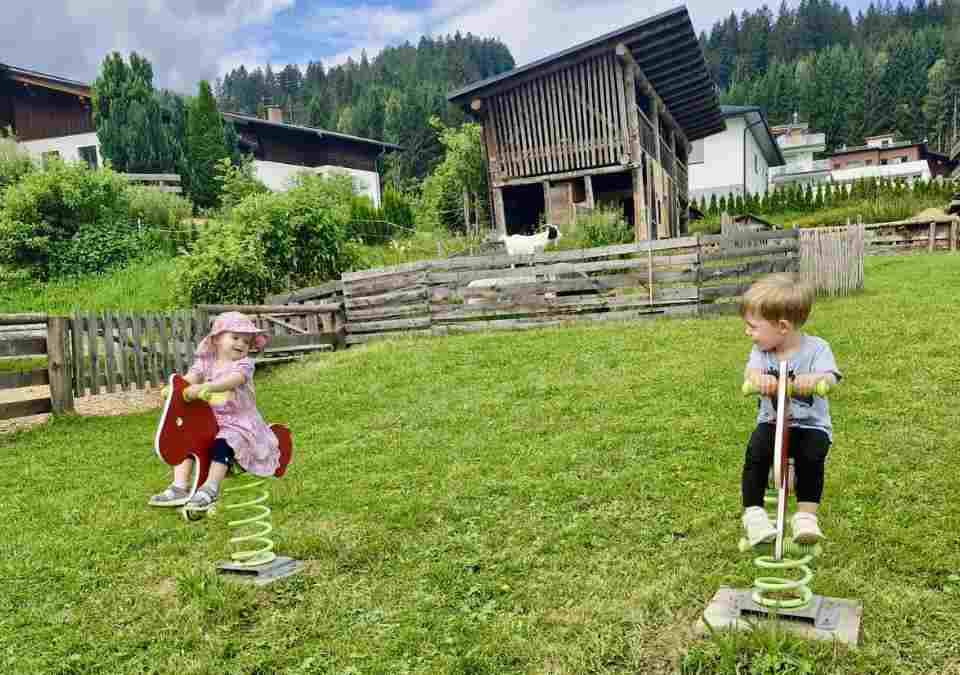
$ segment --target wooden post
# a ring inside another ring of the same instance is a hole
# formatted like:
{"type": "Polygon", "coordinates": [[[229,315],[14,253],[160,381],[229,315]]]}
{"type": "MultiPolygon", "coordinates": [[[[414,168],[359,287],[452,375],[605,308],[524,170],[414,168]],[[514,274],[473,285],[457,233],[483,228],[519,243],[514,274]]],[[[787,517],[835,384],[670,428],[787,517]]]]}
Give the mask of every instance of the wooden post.
{"type": "Polygon", "coordinates": [[[646,216],[647,210],[646,205],[643,167],[642,166],[632,169],[634,215],[634,219],[635,241],[645,240],[650,238],[650,225],[646,216]]]}
{"type": "Polygon", "coordinates": [[[463,204],[465,227],[465,233],[469,234],[471,229],[470,205],[469,192],[465,186],[463,189],[463,204]]]}
{"type": "Polygon", "coordinates": [[[960,242],[958,242],[958,234],[960,234],[958,231],[958,220],[954,219],[950,225],[950,251],[954,253],[957,249],[960,242]]]}
{"type": "Polygon", "coordinates": [[[637,105],[636,90],[636,64],[627,46],[621,43],[616,46],[616,53],[624,72],[624,93],[626,106],[629,135],[630,159],[632,163],[637,164],[641,162],[642,149],[640,135],[640,125],[637,105]]]}
{"type": "Polygon", "coordinates": [[[935,251],[936,235],[936,221],[931,221],[929,225],[929,232],[928,249],[931,253],[935,251]]]}
{"type": "Polygon", "coordinates": [[[586,207],[591,210],[595,209],[595,201],[592,183],[592,178],[589,174],[584,176],[586,207]]]}
{"type": "Polygon", "coordinates": [[[506,235],[505,216],[505,212],[503,196],[502,192],[504,188],[493,188],[494,198],[495,224],[498,235],[506,235]]]}
{"type": "Polygon", "coordinates": [[[67,345],[68,325],[66,317],[49,317],[47,325],[48,334],[47,338],[48,368],[50,387],[50,394],[52,409],[55,414],[74,411],[74,403],[72,385],[72,368],[67,345]]]}

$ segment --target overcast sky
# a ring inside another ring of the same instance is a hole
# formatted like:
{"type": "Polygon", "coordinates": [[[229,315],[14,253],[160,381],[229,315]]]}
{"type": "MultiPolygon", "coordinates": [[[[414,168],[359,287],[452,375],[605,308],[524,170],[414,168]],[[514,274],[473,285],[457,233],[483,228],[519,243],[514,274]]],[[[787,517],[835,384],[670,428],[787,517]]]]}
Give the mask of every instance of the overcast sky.
{"type": "MultiPolygon", "coordinates": [[[[408,40],[415,45],[421,35],[443,35],[457,31],[502,39],[520,65],[682,4],[668,0],[470,0],[125,0],[3,0],[0,12],[0,62],[74,79],[92,82],[106,53],[137,51],[153,63],[156,85],[192,94],[199,79],[213,80],[237,66],[301,64],[318,59],[331,66],[365,50],[371,58],[384,47],[408,40]]],[[[731,11],[753,10],[765,4],[760,0],[742,0],[736,4],[705,0],[690,0],[687,4],[697,34],[731,11]]],[[[848,0],[853,15],[870,0],[848,0]]],[[[768,3],[775,13],[780,0],[768,3]]]]}

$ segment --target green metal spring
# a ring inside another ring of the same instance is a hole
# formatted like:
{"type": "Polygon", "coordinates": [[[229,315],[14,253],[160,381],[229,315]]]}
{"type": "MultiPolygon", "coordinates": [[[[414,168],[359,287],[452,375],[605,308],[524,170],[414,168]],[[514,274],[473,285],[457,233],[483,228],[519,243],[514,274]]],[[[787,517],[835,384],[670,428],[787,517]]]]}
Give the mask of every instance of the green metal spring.
{"type": "MultiPolygon", "coordinates": [[[[766,543],[751,547],[745,538],[739,541],[739,551],[744,552],[753,551],[763,553],[754,559],[754,564],[763,571],[772,570],[795,570],[803,575],[798,579],[792,579],[775,576],[759,576],[754,579],[752,599],[756,604],[766,607],[782,609],[798,609],[806,607],[814,596],[810,588],[814,573],[810,566],[813,559],[822,553],[822,547],[818,544],[811,545],[799,544],[790,539],[784,541],[782,560],[777,560],[774,555],[774,543],[766,543]],[[794,596],[786,598],[772,597],[774,593],[781,594],[788,593],[794,596]]],[[[769,490],[764,499],[765,504],[776,504],[777,498],[775,493],[769,490]]]]}
{"type": "Polygon", "coordinates": [[[239,497],[242,501],[225,500],[225,508],[228,513],[248,511],[248,516],[228,521],[228,527],[240,530],[230,540],[230,544],[238,548],[230,556],[236,565],[257,566],[267,564],[275,559],[274,542],[268,536],[274,530],[270,521],[271,509],[263,503],[269,499],[269,491],[266,485],[268,479],[259,477],[248,473],[242,473],[231,479],[231,485],[224,488],[225,492],[239,497]],[[258,545],[258,548],[248,548],[251,544],[258,545]]]}

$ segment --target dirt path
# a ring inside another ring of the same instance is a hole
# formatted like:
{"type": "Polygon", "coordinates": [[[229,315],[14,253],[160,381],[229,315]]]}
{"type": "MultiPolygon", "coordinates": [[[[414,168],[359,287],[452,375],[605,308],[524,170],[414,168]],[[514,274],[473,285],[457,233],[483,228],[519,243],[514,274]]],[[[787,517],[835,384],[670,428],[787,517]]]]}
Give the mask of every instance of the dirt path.
{"type": "MultiPolygon", "coordinates": [[[[107,416],[131,414],[159,408],[162,402],[162,398],[158,389],[134,390],[106,394],[105,386],[100,395],[93,397],[89,396],[75,399],[76,413],[83,415],[92,415],[107,416]]],[[[0,403],[49,397],[49,387],[45,385],[24,388],[0,390],[0,403]]],[[[49,414],[43,414],[7,420],[0,420],[0,434],[31,427],[46,422],[49,414]]]]}

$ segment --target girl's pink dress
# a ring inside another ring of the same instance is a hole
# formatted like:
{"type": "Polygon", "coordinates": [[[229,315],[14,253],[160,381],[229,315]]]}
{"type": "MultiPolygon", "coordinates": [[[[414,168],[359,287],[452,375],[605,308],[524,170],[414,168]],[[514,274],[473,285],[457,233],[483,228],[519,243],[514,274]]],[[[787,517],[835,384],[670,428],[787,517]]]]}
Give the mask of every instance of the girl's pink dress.
{"type": "Polygon", "coordinates": [[[256,407],[253,380],[255,365],[248,357],[216,367],[213,354],[197,355],[188,372],[211,384],[236,373],[244,376],[244,382],[231,392],[231,399],[221,405],[212,405],[219,427],[217,437],[225,440],[234,451],[236,461],[245,470],[259,476],[272,476],[278,467],[280,454],[278,440],[272,430],[267,426],[256,407]]]}

